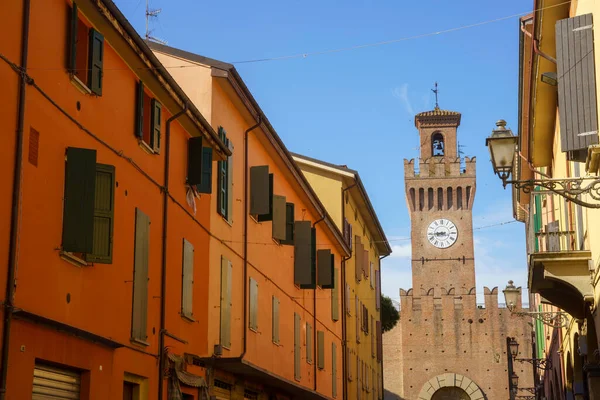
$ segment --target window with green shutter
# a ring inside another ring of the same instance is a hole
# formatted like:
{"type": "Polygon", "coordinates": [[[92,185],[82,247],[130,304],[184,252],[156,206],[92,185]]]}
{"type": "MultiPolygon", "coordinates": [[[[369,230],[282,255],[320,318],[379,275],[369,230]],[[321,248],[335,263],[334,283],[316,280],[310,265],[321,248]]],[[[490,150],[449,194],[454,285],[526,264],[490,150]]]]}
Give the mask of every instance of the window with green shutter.
{"type": "Polygon", "coordinates": [[[324,369],[325,367],[324,344],[324,331],[317,331],[317,367],[320,369],[324,369]]]}
{"type": "Polygon", "coordinates": [[[301,379],[301,344],[300,337],[301,323],[301,319],[300,314],[294,313],[294,376],[295,380],[300,381],[301,379]]]}
{"type": "Polygon", "coordinates": [[[194,262],[194,248],[192,244],[184,238],[183,240],[182,270],[182,316],[192,320],[193,316],[193,304],[194,262]]]}
{"type": "Polygon", "coordinates": [[[93,251],[85,256],[85,260],[96,263],[112,263],[113,236],[114,222],[114,199],[115,177],[115,167],[110,165],[96,164],[96,172],[94,206],[93,241],[93,251]]]}
{"type": "Polygon", "coordinates": [[[306,336],[305,340],[306,356],[306,361],[308,364],[312,364],[313,359],[312,361],[313,348],[312,344],[313,340],[313,333],[311,324],[307,322],[305,332],[306,336]]]}
{"type": "Polygon", "coordinates": [[[286,239],[286,197],[284,196],[274,195],[273,198],[272,226],[272,238],[280,241],[286,239]]]}
{"type": "Polygon", "coordinates": [[[332,397],[336,398],[337,396],[337,383],[338,385],[337,378],[337,348],[336,344],[332,341],[332,397]]]}
{"type": "Polygon", "coordinates": [[[150,218],[139,209],[136,208],[135,229],[134,262],[133,296],[132,319],[132,328],[131,332],[132,340],[139,343],[147,345],[147,322],[148,300],[148,277],[149,255],[150,218]]]}
{"type": "Polygon", "coordinates": [[[162,105],[147,92],[142,81],[139,81],[136,86],[136,104],[135,135],[145,146],[148,151],[156,154],[160,153],[161,132],[162,120],[162,105]]]}
{"type": "Polygon", "coordinates": [[[268,213],[264,214],[258,214],[256,219],[260,222],[272,221],[273,217],[273,211],[274,189],[274,175],[269,173],[268,194],[268,213]]]}
{"type": "MultiPolygon", "coordinates": [[[[334,267],[333,279],[334,277],[334,283],[332,292],[331,297],[332,302],[331,303],[332,321],[339,321],[339,286],[338,269],[334,267]]],[[[335,255],[331,254],[332,258],[335,255]]],[[[332,263],[333,265],[333,258],[332,263]]]]}
{"type": "MultiPolygon", "coordinates": [[[[217,195],[217,212],[229,221],[229,214],[230,201],[229,197],[231,196],[230,190],[231,186],[230,168],[229,167],[232,158],[230,155],[226,160],[218,162],[218,175],[217,184],[218,188],[217,195]]],[[[226,146],[230,147],[229,141],[226,133],[223,127],[219,127],[218,130],[219,137],[226,146]]]]}
{"type": "Polygon", "coordinates": [[[249,284],[250,287],[249,290],[250,299],[249,304],[249,328],[254,331],[258,331],[258,284],[256,280],[250,277],[249,284]]]}
{"type": "Polygon", "coordinates": [[[294,245],[294,229],[295,211],[295,207],[293,203],[286,203],[286,216],[285,235],[285,239],[280,240],[280,244],[287,245],[294,245]]]}

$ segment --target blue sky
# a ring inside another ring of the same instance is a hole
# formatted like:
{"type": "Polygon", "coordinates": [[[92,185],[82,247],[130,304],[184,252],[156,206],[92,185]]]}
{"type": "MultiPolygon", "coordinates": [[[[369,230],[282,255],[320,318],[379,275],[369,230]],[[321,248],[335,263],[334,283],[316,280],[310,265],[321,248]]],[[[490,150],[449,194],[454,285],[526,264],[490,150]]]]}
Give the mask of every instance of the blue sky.
{"type": "MultiPolygon", "coordinates": [[[[477,157],[477,189],[474,210],[474,227],[513,220],[509,193],[492,173],[485,141],[497,119],[504,118],[512,128],[517,126],[518,17],[467,29],[387,45],[314,56],[310,53],[440,31],[530,11],[533,1],[507,0],[501,2],[424,0],[411,2],[394,0],[349,0],[343,1],[283,0],[209,2],[194,0],[150,0],[150,8],[162,8],[159,18],[151,23],[154,36],[167,40],[169,45],[228,62],[258,59],[309,53],[307,57],[286,60],[237,64],[237,69],[290,150],[333,163],[344,164],[359,171],[395,253],[383,261],[382,291],[395,300],[399,299],[398,288],[410,288],[410,241],[402,240],[411,234],[403,187],[403,159],[417,157],[418,136],[413,121],[414,113],[432,109],[435,101],[430,89],[437,80],[440,86],[440,107],[462,112],[459,140],[465,155],[477,157]]],[[[526,288],[526,259],[523,224],[514,223],[475,231],[477,292],[483,292],[483,286],[503,288],[509,278],[526,288]]],[[[116,0],[116,3],[142,36],[145,28],[145,0],[116,0]]]]}

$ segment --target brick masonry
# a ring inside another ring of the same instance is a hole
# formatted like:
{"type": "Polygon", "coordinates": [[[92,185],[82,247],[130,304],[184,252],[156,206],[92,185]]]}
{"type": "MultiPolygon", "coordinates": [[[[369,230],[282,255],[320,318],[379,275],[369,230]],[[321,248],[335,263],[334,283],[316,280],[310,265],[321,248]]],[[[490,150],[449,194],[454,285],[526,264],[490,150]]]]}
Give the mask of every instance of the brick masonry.
{"type": "MultiPolygon", "coordinates": [[[[413,160],[404,160],[407,203],[411,219],[412,262],[413,288],[408,290],[400,289],[401,315],[399,323],[383,336],[384,356],[385,399],[428,400],[457,399],[486,400],[504,400],[509,398],[506,344],[507,336],[515,337],[520,344],[520,358],[532,358],[531,337],[532,327],[527,319],[511,316],[507,309],[498,307],[498,289],[483,287],[485,304],[479,306],[476,301],[475,268],[473,241],[472,210],[476,184],[476,162],[474,158],[459,158],[457,152],[457,129],[460,122],[460,114],[437,109],[416,115],[415,122],[420,134],[421,158],[417,165],[413,160]],[[427,225],[439,218],[450,219],[458,228],[458,237],[453,245],[444,249],[437,249],[426,238],[427,225]],[[442,133],[446,147],[444,156],[432,156],[431,137],[437,133],[442,133]],[[453,395],[446,396],[450,388],[453,395]]],[[[530,364],[515,362],[515,371],[519,376],[520,387],[533,387],[533,371],[530,364]]]]}

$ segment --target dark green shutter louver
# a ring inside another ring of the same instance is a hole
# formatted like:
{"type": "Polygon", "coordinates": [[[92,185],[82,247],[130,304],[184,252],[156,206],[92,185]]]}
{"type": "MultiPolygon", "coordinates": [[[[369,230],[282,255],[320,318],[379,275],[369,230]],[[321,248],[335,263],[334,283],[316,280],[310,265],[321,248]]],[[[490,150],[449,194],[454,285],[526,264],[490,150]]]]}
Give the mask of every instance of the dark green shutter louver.
{"type": "Polygon", "coordinates": [[[314,288],[314,277],[312,267],[312,230],[310,221],[296,221],[295,223],[294,258],[294,283],[302,288],[314,288]]]}
{"type": "Polygon", "coordinates": [[[63,221],[62,247],[64,251],[78,253],[92,253],[93,249],[94,217],[95,192],[96,186],[96,150],[68,147],[65,176],[65,187],[63,221]]]}
{"type": "Polygon", "coordinates": [[[115,170],[114,166],[101,164],[97,164],[96,169],[95,197],[94,218],[93,251],[85,256],[86,260],[97,263],[112,263],[113,234],[114,228],[114,199],[115,177],[115,170]]]}
{"type": "Polygon", "coordinates": [[[263,215],[258,215],[257,219],[258,219],[259,222],[272,221],[273,217],[273,208],[274,176],[273,174],[269,174],[269,188],[268,197],[269,207],[269,211],[267,214],[263,215]]]}
{"type": "MultiPolygon", "coordinates": [[[[331,298],[332,302],[331,306],[332,316],[332,321],[339,321],[339,286],[338,269],[333,268],[333,278],[334,282],[332,290],[331,298]]],[[[335,265],[334,260],[334,254],[331,255],[332,260],[331,261],[332,265],[335,265]]]]}
{"type": "Polygon", "coordinates": [[[192,137],[188,139],[188,149],[187,172],[187,183],[190,185],[197,185],[201,184],[202,178],[202,160],[203,152],[202,141],[202,137],[192,137]]]}
{"type": "Polygon", "coordinates": [[[286,239],[286,199],[284,196],[274,195],[273,198],[273,209],[272,236],[273,238],[281,241],[286,239]]]}
{"type": "Polygon", "coordinates": [[[152,113],[151,118],[151,141],[150,146],[156,154],[160,153],[161,129],[162,111],[162,107],[160,103],[156,99],[152,99],[151,104],[152,113]]]}
{"type": "Polygon", "coordinates": [[[320,369],[324,369],[325,367],[324,344],[324,331],[317,331],[317,367],[320,369]]]}
{"type": "Polygon", "coordinates": [[[147,338],[147,322],[148,300],[148,277],[149,255],[150,218],[139,209],[136,209],[134,265],[133,300],[132,323],[132,339],[138,341],[145,342],[147,338]]]}
{"type": "Polygon", "coordinates": [[[333,274],[332,255],[330,250],[326,249],[322,250],[317,250],[317,284],[324,289],[329,289],[333,288],[333,274]]]}
{"type": "Polygon", "coordinates": [[[271,201],[269,196],[270,192],[270,185],[269,166],[255,166],[250,168],[250,215],[265,215],[269,214],[271,201]]]}
{"type": "Polygon", "coordinates": [[[562,152],[568,152],[570,160],[585,162],[588,145],[598,144],[597,102],[596,97],[595,64],[593,29],[593,21],[592,14],[587,14],[561,20],[556,23],[556,48],[558,87],[558,105],[560,125],[561,146],[562,152]]]}
{"type": "Polygon", "coordinates": [[[201,165],[202,163],[200,184],[197,184],[196,187],[199,193],[212,194],[212,163],[213,149],[209,147],[204,147],[202,150],[202,154],[201,165]]]}
{"type": "Polygon", "coordinates": [[[139,140],[143,139],[144,110],[144,86],[141,80],[136,84],[136,103],[135,126],[135,135],[139,140]]]}
{"type": "Polygon", "coordinates": [[[68,70],[71,74],[76,74],[76,54],[77,42],[78,20],[78,9],[77,5],[74,1],[70,13],[69,36],[69,53],[67,66],[68,70]]]}
{"type": "Polygon", "coordinates": [[[290,245],[294,245],[294,228],[295,208],[293,203],[286,203],[286,224],[285,228],[286,230],[285,235],[285,239],[280,241],[281,244],[290,245]]]}
{"type": "Polygon", "coordinates": [[[313,338],[312,327],[307,321],[305,325],[306,327],[305,332],[306,336],[305,340],[306,358],[306,362],[310,364],[312,363],[313,359],[312,360],[313,352],[313,345],[312,347],[313,338]]]}
{"type": "Polygon", "coordinates": [[[90,90],[98,96],[102,95],[103,62],[104,54],[104,36],[94,29],[90,29],[89,46],[89,60],[88,65],[89,71],[88,82],[90,90]]]}

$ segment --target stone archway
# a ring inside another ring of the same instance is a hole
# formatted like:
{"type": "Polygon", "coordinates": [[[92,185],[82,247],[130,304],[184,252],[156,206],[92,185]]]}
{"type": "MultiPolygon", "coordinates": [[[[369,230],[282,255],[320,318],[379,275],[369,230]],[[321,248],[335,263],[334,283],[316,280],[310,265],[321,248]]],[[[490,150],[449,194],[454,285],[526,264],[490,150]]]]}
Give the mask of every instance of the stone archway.
{"type": "Polygon", "coordinates": [[[435,377],[426,382],[422,388],[419,395],[418,400],[485,400],[484,394],[477,384],[467,377],[459,374],[451,373],[446,373],[435,377]]]}

